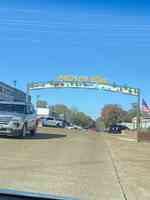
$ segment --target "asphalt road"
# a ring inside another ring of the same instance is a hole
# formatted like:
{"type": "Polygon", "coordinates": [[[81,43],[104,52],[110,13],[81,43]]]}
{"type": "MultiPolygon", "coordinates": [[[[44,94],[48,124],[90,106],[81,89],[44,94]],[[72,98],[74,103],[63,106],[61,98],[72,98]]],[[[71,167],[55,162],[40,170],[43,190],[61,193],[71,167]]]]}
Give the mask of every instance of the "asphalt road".
{"type": "Polygon", "coordinates": [[[91,200],[124,200],[129,199],[126,194],[128,187],[125,191],[124,184],[128,185],[128,180],[124,180],[124,175],[121,170],[120,167],[122,163],[115,159],[113,153],[116,151],[115,155],[120,153],[120,158],[122,156],[116,145],[121,149],[120,143],[114,142],[113,138],[108,138],[103,135],[93,133],[66,131],[59,129],[41,129],[35,137],[28,137],[25,139],[0,138],[0,188],[6,188],[26,191],[41,192],[47,192],[53,195],[59,195],[77,197],[80,199],[91,200]],[[113,148],[110,146],[114,144],[113,148]],[[120,173],[122,179],[120,179],[120,173]]]}

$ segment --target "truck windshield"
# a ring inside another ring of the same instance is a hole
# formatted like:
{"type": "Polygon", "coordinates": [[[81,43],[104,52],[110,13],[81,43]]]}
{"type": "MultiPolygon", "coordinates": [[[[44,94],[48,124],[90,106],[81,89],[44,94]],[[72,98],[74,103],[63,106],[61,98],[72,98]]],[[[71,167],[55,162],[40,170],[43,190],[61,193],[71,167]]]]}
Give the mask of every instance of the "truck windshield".
{"type": "Polygon", "coordinates": [[[0,111],[10,112],[21,113],[25,113],[25,105],[10,104],[0,104],[0,111]]]}

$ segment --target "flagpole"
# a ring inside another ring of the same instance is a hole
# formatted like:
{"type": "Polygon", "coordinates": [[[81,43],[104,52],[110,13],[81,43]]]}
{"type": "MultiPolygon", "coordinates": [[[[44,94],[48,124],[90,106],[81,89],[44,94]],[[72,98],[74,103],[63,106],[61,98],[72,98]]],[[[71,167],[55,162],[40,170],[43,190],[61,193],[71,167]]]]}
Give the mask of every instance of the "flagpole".
{"type": "Polygon", "coordinates": [[[141,125],[140,127],[141,122],[140,124],[141,120],[141,111],[140,107],[141,93],[140,89],[138,89],[138,93],[137,104],[137,121],[136,119],[137,126],[136,124],[137,130],[137,141],[140,142],[140,133],[141,125]]]}

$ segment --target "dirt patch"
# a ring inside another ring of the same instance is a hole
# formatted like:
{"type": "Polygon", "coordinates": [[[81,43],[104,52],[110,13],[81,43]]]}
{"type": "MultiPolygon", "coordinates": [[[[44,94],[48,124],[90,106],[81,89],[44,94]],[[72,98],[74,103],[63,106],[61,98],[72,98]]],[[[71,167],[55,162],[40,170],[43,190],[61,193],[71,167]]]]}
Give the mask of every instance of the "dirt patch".
{"type": "Polygon", "coordinates": [[[150,142],[150,132],[141,132],[137,134],[137,132],[135,131],[125,131],[123,134],[123,136],[129,139],[133,139],[138,141],[141,142],[143,141],[150,142]]]}
{"type": "Polygon", "coordinates": [[[150,132],[140,132],[138,135],[138,139],[139,141],[143,141],[150,142],[150,132]]]}
{"type": "Polygon", "coordinates": [[[135,131],[124,131],[123,133],[123,137],[124,136],[130,139],[137,139],[137,132],[135,131]]]}

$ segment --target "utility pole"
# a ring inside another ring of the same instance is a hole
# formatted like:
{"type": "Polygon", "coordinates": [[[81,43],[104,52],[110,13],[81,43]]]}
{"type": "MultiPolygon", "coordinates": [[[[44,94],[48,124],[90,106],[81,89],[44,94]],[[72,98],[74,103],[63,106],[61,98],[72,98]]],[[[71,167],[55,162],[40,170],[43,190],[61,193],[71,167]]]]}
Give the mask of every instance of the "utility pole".
{"type": "Polygon", "coordinates": [[[137,99],[138,97],[137,102],[137,115],[136,119],[137,117],[136,121],[137,133],[137,141],[140,142],[140,138],[141,124],[141,115],[140,102],[141,98],[140,100],[141,96],[141,92],[139,88],[138,91],[138,95],[137,99]]]}

